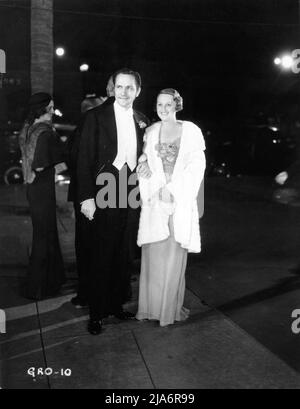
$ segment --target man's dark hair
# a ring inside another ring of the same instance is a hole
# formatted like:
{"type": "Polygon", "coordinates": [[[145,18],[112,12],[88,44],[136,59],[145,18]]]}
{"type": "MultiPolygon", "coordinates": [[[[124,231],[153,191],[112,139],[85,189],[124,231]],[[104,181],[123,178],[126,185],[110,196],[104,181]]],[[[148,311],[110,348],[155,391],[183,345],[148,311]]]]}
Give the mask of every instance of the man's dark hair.
{"type": "Polygon", "coordinates": [[[113,83],[115,86],[115,81],[117,76],[120,74],[130,75],[134,77],[135,79],[136,85],[139,90],[141,87],[141,77],[139,73],[130,69],[126,68],[123,68],[117,71],[113,74],[113,83]]]}

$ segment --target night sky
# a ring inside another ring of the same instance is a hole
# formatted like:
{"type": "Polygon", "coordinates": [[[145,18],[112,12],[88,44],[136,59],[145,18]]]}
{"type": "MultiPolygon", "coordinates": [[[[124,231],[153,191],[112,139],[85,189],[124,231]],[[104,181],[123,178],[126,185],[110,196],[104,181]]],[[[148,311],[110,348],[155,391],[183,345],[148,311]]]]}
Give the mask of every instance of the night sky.
{"type": "MultiPolygon", "coordinates": [[[[150,114],[156,93],[161,87],[176,87],[184,97],[185,108],[184,114],[192,119],[211,119],[251,115],[261,109],[270,109],[284,99],[294,100],[298,99],[299,79],[294,74],[282,73],[272,62],[277,54],[300,47],[300,30],[298,26],[298,0],[150,0],[54,0],[54,43],[66,47],[66,56],[60,60],[55,57],[55,96],[66,111],[75,112],[85,86],[87,90],[104,96],[106,81],[111,72],[126,65],[141,72],[143,83],[143,90],[137,106],[150,114]],[[77,70],[81,62],[88,62],[91,71],[83,79],[77,70]]],[[[30,55],[29,42],[29,0],[0,1],[0,47],[8,50],[8,69],[13,70],[29,70],[30,55]]]]}

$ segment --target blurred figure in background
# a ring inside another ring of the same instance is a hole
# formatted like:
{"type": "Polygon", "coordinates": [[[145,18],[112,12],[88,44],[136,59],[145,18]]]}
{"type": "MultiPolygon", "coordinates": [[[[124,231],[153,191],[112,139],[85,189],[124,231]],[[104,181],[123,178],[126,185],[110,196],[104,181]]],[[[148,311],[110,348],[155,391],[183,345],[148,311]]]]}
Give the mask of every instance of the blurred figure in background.
{"type": "Polygon", "coordinates": [[[100,97],[103,105],[108,105],[114,102],[114,94],[115,96],[114,89],[113,76],[111,75],[108,80],[106,88],[106,96],[104,97],[102,96],[100,97]]]}
{"type": "Polygon", "coordinates": [[[102,97],[97,97],[96,94],[87,94],[85,98],[81,103],[81,114],[84,115],[88,110],[93,108],[103,103],[104,102],[102,97]]]}
{"type": "Polygon", "coordinates": [[[108,80],[108,82],[106,88],[107,99],[115,96],[114,88],[113,75],[111,75],[108,80]]]}
{"type": "Polygon", "coordinates": [[[280,203],[287,204],[296,205],[300,205],[300,160],[297,160],[286,170],[278,174],[275,178],[276,183],[282,187],[276,189],[273,195],[274,200],[280,203]]]}
{"type": "Polygon", "coordinates": [[[300,205],[300,123],[298,119],[299,111],[295,106],[294,108],[288,117],[282,122],[287,129],[286,130],[287,135],[290,137],[294,144],[293,155],[290,161],[291,164],[284,170],[278,174],[275,178],[275,182],[280,186],[275,191],[273,195],[275,201],[285,204],[296,205],[300,205]]]}
{"type": "Polygon", "coordinates": [[[27,186],[27,192],[33,228],[33,238],[28,270],[28,277],[24,294],[27,298],[39,300],[45,297],[56,295],[65,281],[65,277],[63,261],[58,236],[56,214],[55,174],[67,169],[63,159],[63,149],[58,136],[52,125],[52,117],[54,113],[54,103],[52,97],[46,93],[40,92],[32,95],[29,101],[29,111],[25,122],[19,136],[19,140],[22,157],[22,162],[24,182],[27,186]]]}

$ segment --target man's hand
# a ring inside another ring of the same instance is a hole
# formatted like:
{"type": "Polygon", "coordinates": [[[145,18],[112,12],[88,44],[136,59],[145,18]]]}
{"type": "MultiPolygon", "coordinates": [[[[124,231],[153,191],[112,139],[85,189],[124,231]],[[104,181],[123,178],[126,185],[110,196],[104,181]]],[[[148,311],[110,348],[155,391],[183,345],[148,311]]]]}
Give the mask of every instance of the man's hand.
{"type": "Polygon", "coordinates": [[[288,173],[284,171],[284,172],[279,173],[275,178],[275,180],[278,184],[283,185],[286,181],[288,178],[288,173]]]}
{"type": "Polygon", "coordinates": [[[81,213],[83,213],[90,221],[93,220],[96,209],[95,200],[93,199],[87,199],[81,203],[81,213]]]}

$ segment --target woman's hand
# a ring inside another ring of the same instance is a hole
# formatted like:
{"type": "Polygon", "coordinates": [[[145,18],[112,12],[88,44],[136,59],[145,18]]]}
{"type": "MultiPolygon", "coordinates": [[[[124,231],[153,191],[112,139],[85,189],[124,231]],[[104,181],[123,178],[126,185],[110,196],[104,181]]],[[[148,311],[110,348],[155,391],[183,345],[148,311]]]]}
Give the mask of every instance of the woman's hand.
{"type": "Polygon", "coordinates": [[[146,162],[140,163],[137,168],[137,174],[139,178],[142,177],[147,179],[151,177],[152,173],[150,169],[147,160],[146,162]]]}
{"type": "Polygon", "coordinates": [[[159,191],[159,197],[161,201],[168,203],[173,203],[174,201],[174,197],[171,192],[170,192],[166,186],[163,186],[159,191]]]}
{"type": "Polygon", "coordinates": [[[145,154],[142,154],[138,160],[139,165],[137,167],[137,173],[138,177],[142,177],[147,179],[151,177],[152,173],[150,169],[148,164],[147,157],[145,154]]]}

